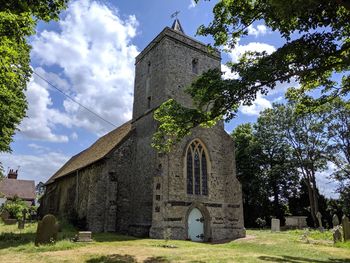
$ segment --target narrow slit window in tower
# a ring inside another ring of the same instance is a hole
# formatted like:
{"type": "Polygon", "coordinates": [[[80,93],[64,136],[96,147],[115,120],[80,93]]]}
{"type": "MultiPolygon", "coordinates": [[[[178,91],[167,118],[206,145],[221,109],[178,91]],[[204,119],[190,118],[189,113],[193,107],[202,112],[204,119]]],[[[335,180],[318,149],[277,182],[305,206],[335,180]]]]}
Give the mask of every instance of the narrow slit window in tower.
{"type": "Polygon", "coordinates": [[[192,72],[196,74],[198,74],[198,59],[193,59],[192,62],[192,72]]]}
{"type": "Polygon", "coordinates": [[[151,96],[147,97],[147,108],[150,109],[151,107],[151,97],[149,97],[151,96]]]}

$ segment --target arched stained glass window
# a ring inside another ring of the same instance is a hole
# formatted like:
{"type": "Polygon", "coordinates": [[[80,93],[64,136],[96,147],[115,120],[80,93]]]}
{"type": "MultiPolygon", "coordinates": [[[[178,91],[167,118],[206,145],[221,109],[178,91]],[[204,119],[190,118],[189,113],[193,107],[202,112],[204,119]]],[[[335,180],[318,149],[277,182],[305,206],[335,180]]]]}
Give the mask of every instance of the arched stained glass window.
{"type": "Polygon", "coordinates": [[[207,161],[207,157],[203,147],[199,141],[195,139],[189,146],[187,150],[186,157],[186,161],[187,183],[187,194],[204,195],[208,195],[208,184],[207,180],[208,178],[207,173],[208,171],[207,166],[208,162],[207,161]]]}

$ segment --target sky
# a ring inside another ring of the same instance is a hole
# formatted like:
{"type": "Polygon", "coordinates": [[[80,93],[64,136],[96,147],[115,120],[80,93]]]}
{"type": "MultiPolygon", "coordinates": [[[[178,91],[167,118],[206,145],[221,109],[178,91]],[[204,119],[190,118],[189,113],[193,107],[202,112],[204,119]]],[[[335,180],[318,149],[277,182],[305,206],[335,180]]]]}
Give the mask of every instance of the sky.
{"type": "MultiPolygon", "coordinates": [[[[1,153],[0,158],[6,173],[8,169],[19,169],[19,179],[25,179],[45,182],[71,157],[88,147],[101,136],[115,128],[110,123],[118,126],[131,119],[133,99],[134,69],[134,59],[163,29],[173,23],[172,13],[180,10],[179,19],[186,34],[205,43],[212,43],[212,39],[208,37],[196,36],[196,30],[202,24],[207,25],[213,18],[212,9],[216,1],[200,1],[199,5],[190,0],[123,0],[119,1],[105,0],[96,1],[90,0],[72,0],[65,11],[63,11],[58,22],[39,22],[36,34],[29,39],[32,46],[31,57],[31,65],[35,72],[81,104],[94,111],[109,122],[103,121],[58,91],[34,74],[28,85],[26,94],[29,105],[26,118],[22,121],[11,145],[12,153],[1,153]]],[[[222,53],[222,70],[227,78],[234,77],[224,64],[230,61],[237,61],[245,51],[265,51],[269,54],[284,43],[278,33],[270,31],[263,23],[256,23],[249,27],[249,35],[239,40],[235,49],[227,53],[222,53]]],[[[224,127],[229,134],[239,123],[254,122],[261,110],[271,107],[273,102],[283,101],[284,94],[288,87],[299,85],[295,82],[280,85],[267,96],[258,95],[253,105],[240,107],[238,116],[224,127]]],[[[336,185],[327,178],[328,170],[318,176],[320,192],[328,196],[335,197],[334,192],[336,185]]]]}

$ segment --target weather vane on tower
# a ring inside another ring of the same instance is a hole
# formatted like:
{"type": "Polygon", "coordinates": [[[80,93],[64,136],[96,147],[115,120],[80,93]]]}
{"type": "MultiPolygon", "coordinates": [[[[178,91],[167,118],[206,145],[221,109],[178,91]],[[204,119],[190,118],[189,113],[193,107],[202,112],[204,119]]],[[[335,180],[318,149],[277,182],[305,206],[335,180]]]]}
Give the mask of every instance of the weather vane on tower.
{"type": "Polygon", "coordinates": [[[179,19],[178,21],[178,16],[180,12],[181,11],[178,11],[174,12],[171,16],[171,18],[175,18],[175,19],[171,28],[175,30],[184,34],[184,31],[181,25],[179,19]]]}
{"type": "Polygon", "coordinates": [[[180,12],[181,11],[178,11],[174,12],[171,16],[171,18],[176,18],[176,20],[178,16],[180,12]]]}

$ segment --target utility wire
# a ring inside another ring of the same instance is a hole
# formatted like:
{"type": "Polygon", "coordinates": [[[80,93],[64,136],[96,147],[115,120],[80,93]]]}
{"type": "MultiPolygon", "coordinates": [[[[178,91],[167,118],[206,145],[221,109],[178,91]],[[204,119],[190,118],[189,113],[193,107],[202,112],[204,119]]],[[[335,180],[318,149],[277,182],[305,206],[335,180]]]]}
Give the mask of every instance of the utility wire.
{"type": "Polygon", "coordinates": [[[118,127],[116,125],[109,121],[104,118],[90,109],[85,106],[74,99],[74,98],[67,94],[65,92],[54,85],[42,76],[36,72],[34,70],[33,73],[39,77],[41,79],[47,83],[52,87],[61,93],[72,101],[80,106],[86,110],[99,118],[110,125],[114,127],[118,127]]]}

